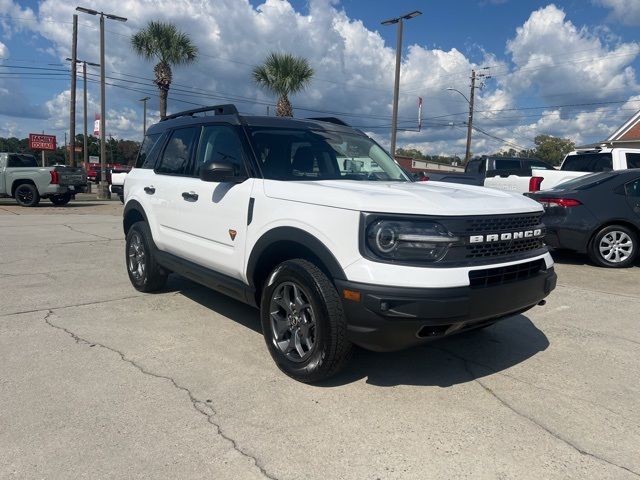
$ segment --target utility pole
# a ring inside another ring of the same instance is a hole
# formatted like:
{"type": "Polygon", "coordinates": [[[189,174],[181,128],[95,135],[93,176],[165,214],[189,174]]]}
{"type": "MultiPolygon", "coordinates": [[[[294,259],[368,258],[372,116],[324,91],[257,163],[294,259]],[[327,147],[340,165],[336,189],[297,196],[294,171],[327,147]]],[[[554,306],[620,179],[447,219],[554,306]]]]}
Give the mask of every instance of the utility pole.
{"type": "Polygon", "coordinates": [[[472,130],[474,107],[475,92],[476,72],[475,70],[472,70],[471,79],[471,87],[469,105],[469,110],[467,126],[467,135],[465,157],[465,165],[467,164],[470,158],[471,152],[471,146],[472,130]]]}
{"type": "Polygon", "coordinates": [[[71,78],[70,101],[70,160],[71,166],[76,167],[75,145],[76,99],[76,73],[77,67],[76,63],[77,59],[77,30],[78,14],[73,14],[73,29],[71,55],[71,78]]]}
{"type": "Polygon", "coordinates": [[[139,100],[139,101],[143,102],[143,139],[146,134],[146,130],[147,110],[147,101],[151,98],[147,96],[139,100]]]}
{"type": "Polygon", "coordinates": [[[97,199],[110,199],[109,185],[107,181],[106,164],[106,105],[105,82],[105,52],[104,29],[104,21],[105,17],[112,20],[127,22],[126,18],[83,7],[76,7],[76,10],[87,14],[100,16],[100,74],[101,108],[100,131],[100,138],[101,142],[100,149],[100,157],[101,173],[97,199]]]}
{"type": "Polygon", "coordinates": [[[391,141],[390,150],[391,155],[395,158],[397,131],[398,102],[399,98],[399,90],[400,74],[403,26],[404,21],[413,18],[422,14],[420,11],[414,11],[399,17],[386,20],[380,23],[385,26],[394,24],[398,24],[397,30],[396,47],[396,58],[395,71],[394,88],[392,112],[391,141]]]}
{"type": "MultiPolygon", "coordinates": [[[[491,78],[491,76],[485,73],[477,73],[474,68],[471,73],[470,97],[468,98],[459,90],[452,87],[449,87],[445,90],[457,92],[466,100],[469,105],[469,110],[467,124],[467,135],[465,157],[465,164],[469,161],[471,154],[471,142],[473,126],[473,120],[475,96],[475,92],[476,88],[483,88],[484,84],[484,80],[480,86],[476,86],[476,81],[479,79],[491,78]]],[[[488,70],[489,67],[485,67],[481,70],[488,70]]]]}
{"type": "Polygon", "coordinates": [[[87,82],[87,62],[83,60],[83,160],[85,168],[87,168],[88,162],[88,141],[87,137],[88,133],[87,131],[88,127],[87,122],[87,82]]]}
{"type": "MultiPolygon", "coordinates": [[[[88,161],[88,116],[87,85],[87,65],[98,67],[100,66],[99,64],[90,62],[83,60],[76,59],[76,64],[82,63],[83,67],[83,116],[84,114],[83,123],[83,160],[86,168],[88,161]]],[[[66,61],[72,61],[72,58],[67,58],[66,61]]]]}

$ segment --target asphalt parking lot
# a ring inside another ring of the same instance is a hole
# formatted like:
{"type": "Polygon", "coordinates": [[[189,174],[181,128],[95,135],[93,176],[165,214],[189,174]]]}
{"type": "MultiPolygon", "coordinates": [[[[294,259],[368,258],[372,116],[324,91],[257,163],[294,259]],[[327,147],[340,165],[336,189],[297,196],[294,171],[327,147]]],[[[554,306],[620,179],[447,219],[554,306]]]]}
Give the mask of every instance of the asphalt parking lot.
{"type": "Polygon", "coordinates": [[[0,478],[150,478],[283,479],[570,478],[625,479],[640,476],[640,267],[620,271],[595,268],[578,255],[558,257],[559,286],[545,305],[487,329],[399,353],[380,354],[358,351],[345,372],[329,382],[314,386],[299,384],[279,373],[262,342],[257,311],[179,277],[171,278],[165,292],[145,296],[131,288],[125,271],[120,202],[73,201],[66,207],[21,208],[3,199],[0,210],[0,478]]]}

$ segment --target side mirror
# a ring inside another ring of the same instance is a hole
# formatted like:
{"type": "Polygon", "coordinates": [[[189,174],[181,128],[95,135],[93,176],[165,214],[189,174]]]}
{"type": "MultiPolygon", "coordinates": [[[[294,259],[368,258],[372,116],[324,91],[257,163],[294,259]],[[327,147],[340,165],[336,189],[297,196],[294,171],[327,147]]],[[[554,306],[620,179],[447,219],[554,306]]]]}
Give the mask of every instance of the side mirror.
{"type": "Polygon", "coordinates": [[[211,161],[204,164],[200,170],[200,180],[207,182],[218,182],[222,183],[226,182],[241,183],[248,177],[239,173],[237,168],[234,164],[227,162],[215,162],[211,161]]]}

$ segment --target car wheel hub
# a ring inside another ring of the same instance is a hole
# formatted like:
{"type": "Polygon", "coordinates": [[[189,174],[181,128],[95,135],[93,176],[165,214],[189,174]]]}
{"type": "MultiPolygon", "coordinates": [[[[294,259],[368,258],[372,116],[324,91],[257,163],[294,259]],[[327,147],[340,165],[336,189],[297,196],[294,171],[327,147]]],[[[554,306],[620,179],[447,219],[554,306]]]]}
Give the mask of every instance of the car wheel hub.
{"type": "Polygon", "coordinates": [[[137,232],[132,235],[128,250],[128,267],[129,271],[138,282],[144,278],[145,270],[145,256],[144,245],[141,237],[137,232]]]}
{"type": "Polygon", "coordinates": [[[633,242],[629,235],[622,231],[611,231],[604,235],[599,242],[599,250],[600,254],[607,262],[614,263],[620,263],[628,259],[632,255],[634,247],[633,242]]]}
{"type": "Polygon", "coordinates": [[[288,359],[297,362],[305,361],[311,354],[316,341],[315,316],[313,309],[309,301],[309,297],[305,290],[298,284],[294,282],[285,282],[275,287],[270,303],[270,317],[272,340],[277,349],[288,359]]]}

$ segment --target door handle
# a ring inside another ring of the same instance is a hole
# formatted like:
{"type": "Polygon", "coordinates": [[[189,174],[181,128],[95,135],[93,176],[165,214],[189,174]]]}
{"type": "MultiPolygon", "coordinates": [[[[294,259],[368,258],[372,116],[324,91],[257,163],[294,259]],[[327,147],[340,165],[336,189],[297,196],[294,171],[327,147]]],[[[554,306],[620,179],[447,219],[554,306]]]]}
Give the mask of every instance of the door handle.
{"type": "Polygon", "coordinates": [[[144,190],[147,194],[152,195],[154,194],[156,190],[154,186],[148,186],[144,187],[144,190]]]}
{"type": "Polygon", "coordinates": [[[197,201],[199,197],[198,194],[192,191],[190,192],[183,192],[182,195],[183,199],[187,201],[197,201]]]}

